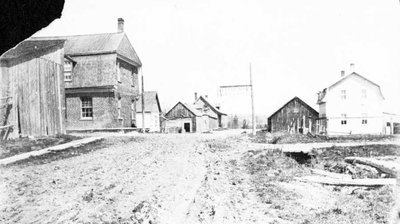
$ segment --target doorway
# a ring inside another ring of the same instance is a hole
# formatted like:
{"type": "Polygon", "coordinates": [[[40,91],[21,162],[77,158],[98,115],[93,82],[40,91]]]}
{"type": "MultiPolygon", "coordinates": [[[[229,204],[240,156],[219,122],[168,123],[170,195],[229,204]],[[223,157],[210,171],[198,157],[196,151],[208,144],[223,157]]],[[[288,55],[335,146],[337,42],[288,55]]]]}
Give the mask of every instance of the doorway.
{"type": "Polygon", "coordinates": [[[184,123],[184,128],[185,132],[190,132],[190,123],[184,123]]]}

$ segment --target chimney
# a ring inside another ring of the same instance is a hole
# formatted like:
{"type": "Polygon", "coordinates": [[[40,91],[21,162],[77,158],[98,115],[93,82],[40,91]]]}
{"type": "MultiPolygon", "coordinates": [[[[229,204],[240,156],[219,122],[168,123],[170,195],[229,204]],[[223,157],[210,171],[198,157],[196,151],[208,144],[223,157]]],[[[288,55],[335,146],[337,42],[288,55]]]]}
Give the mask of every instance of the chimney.
{"type": "Polygon", "coordinates": [[[341,72],[341,77],[344,77],[345,75],[345,71],[343,69],[341,72]]]}
{"type": "Polygon", "coordinates": [[[352,63],[350,65],[350,71],[351,73],[355,72],[355,65],[356,64],[352,63]]]}
{"type": "Polygon", "coordinates": [[[124,19],[122,18],[118,18],[118,31],[119,33],[124,32],[124,19]]]}
{"type": "Polygon", "coordinates": [[[208,95],[205,95],[205,98],[208,99],[208,95]]]}
{"type": "Polygon", "coordinates": [[[195,99],[196,102],[198,98],[197,92],[194,93],[195,99]]]}

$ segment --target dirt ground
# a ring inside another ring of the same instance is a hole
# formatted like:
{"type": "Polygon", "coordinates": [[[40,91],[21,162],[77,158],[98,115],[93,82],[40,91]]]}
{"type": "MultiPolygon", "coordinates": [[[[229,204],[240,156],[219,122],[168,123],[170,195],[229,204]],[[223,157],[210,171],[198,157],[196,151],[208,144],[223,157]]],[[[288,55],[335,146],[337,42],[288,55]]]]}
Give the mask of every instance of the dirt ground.
{"type": "Polygon", "coordinates": [[[210,134],[151,134],[132,136],[115,135],[108,137],[102,142],[65,152],[27,160],[0,169],[0,223],[191,223],[195,224],[206,223],[333,223],[387,223],[388,213],[393,204],[391,187],[373,188],[331,187],[297,181],[296,177],[310,174],[309,166],[298,162],[276,150],[267,150],[252,144],[247,135],[227,131],[210,134]]]}

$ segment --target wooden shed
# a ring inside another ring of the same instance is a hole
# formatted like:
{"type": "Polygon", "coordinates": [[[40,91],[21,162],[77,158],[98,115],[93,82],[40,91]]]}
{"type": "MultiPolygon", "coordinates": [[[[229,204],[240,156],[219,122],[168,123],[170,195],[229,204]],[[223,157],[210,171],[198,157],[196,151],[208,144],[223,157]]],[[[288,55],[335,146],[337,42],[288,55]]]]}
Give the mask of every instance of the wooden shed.
{"type": "Polygon", "coordinates": [[[63,67],[64,55],[63,50],[64,40],[48,40],[36,41],[28,40],[22,42],[14,48],[8,51],[0,57],[0,97],[2,106],[0,110],[0,126],[12,126],[13,130],[9,136],[13,138],[23,136],[30,136],[34,137],[60,134],[65,132],[64,127],[64,118],[65,116],[63,108],[65,108],[63,67]]]}
{"type": "Polygon", "coordinates": [[[190,105],[178,102],[174,107],[167,112],[165,116],[167,120],[165,122],[165,126],[166,132],[173,133],[203,132],[209,131],[209,123],[208,115],[202,114],[195,109],[190,106],[190,105]]]}
{"type": "Polygon", "coordinates": [[[299,98],[295,97],[280,108],[268,118],[268,128],[270,132],[278,132],[301,133],[316,133],[316,124],[319,116],[318,112],[311,107],[299,98]]]}

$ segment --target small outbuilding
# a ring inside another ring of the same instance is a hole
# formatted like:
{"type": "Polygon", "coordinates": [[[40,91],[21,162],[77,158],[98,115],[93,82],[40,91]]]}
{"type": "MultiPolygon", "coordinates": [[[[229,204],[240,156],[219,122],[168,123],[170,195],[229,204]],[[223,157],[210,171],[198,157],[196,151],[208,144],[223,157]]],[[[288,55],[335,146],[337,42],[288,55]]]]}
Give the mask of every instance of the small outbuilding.
{"type": "Polygon", "coordinates": [[[182,103],[183,102],[178,102],[175,106],[166,113],[165,118],[166,118],[165,125],[165,131],[168,133],[181,133],[204,132],[210,130],[209,126],[209,122],[208,115],[202,114],[190,105],[182,103]]]}
{"type": "Polygon", "coordinates": [[[270,132],[278,132],[301,133],[316,133],[316,126],[319,115],[319,113],[299,98],[295,97],[280,108],[268,118],[268,128],[270,132]]]}

